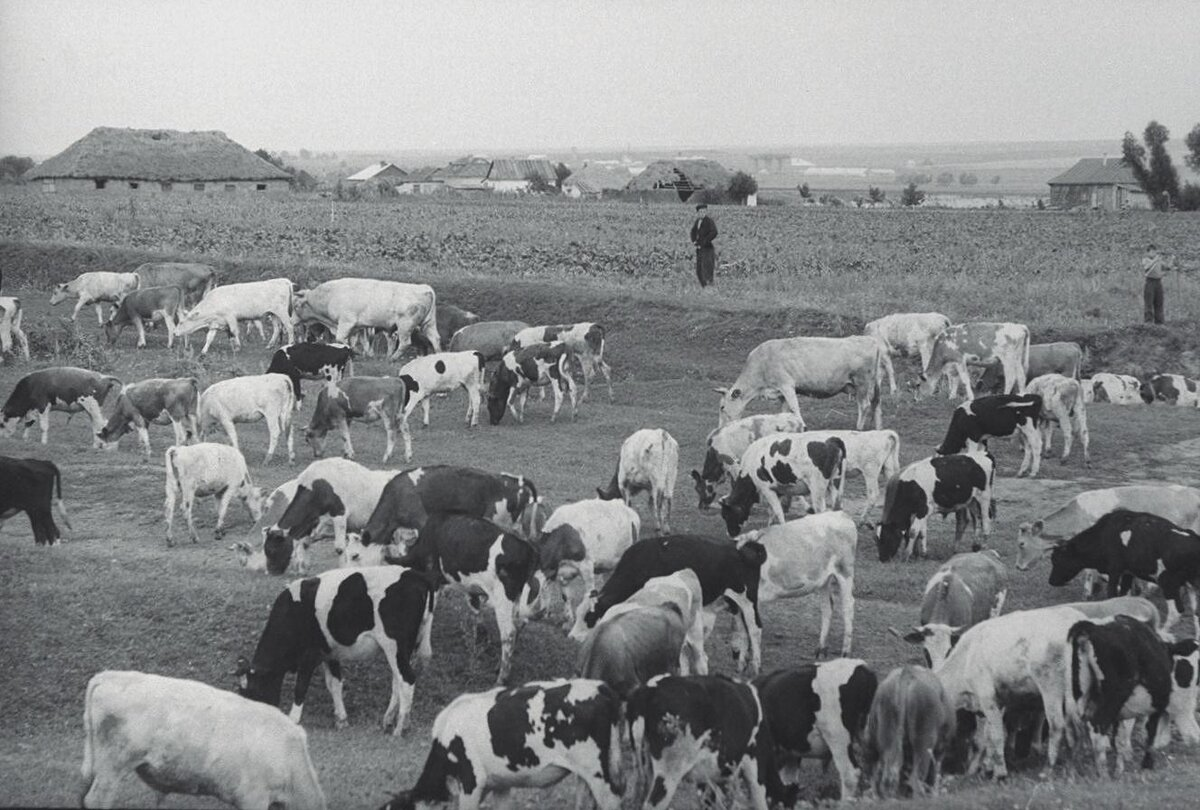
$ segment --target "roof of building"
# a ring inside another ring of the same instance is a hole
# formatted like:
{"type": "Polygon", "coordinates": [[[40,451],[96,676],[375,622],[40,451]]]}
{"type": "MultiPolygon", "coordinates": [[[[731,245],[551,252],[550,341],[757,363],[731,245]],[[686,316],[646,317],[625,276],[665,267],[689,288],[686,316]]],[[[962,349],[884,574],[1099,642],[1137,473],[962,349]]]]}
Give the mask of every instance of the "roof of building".
{"type": "Polygon", "coordinates": [[[1120,158],[1083,158],[1068,170],[1048,181],[1048,185],[1126,185],[1140,187],[1131,168],[1120,158]]]}
{"type": "Polygon", "coordinates": [[[349,181],[364,181],[372,179],[385,172],[392,176],[404,177],[407,173],[402,169],[389,161],[379,161],[346,178],[349,181]]]}
{"type": "Polygon", "coordinates": [[[404,178],[399,181],[402,184],[406,183],[429,182],[444,182],[444,178],[440,175],[441,167],[429,166],[425,166],[411,170],[404,178]]]}
{"type": "Polygon", "coordinates": [[[546,182],[553,183],[557,181],[554,166],[549,160],[539,159],[497,159],[491,163],[491,170],[486,178],[490,181],[510,181],[525,180],[535,174],[541,176],[546,182]]]}
{"type": "Polygon", "coordinates": [[[577,187],[582,193],[599,194],[608,189],[623,189],[633,176],[627,169],[605,165],[590,164],[577,170],[567,177],[563,184],[564,188],[577,187]]]}
{"type": "Polygon", "coordinates": [[[703,188],[725,188],[733,175],[716,161],[705,159],[655,160],[630,181],[627,187],[632,190],[649,190],[657,188],[671,188],[683,190],[691,190],[703,188]]]}
{"type": "Polygon", "coordinates": [[[445,179],[477,179],[481,181],[487,178],[493,162],[486,158],[469,156],[451,162],[438,172],[439,177],[445,179]]]}
{"type": "Polygon", "coordinates": [[[282,180],[290,179],[290,175],[230,139],[221,131],[186,131],[97,127],[61,152],[38,165],[27,174],[28,179],[57,178],[124,178],[164,181],[282,180]]]}

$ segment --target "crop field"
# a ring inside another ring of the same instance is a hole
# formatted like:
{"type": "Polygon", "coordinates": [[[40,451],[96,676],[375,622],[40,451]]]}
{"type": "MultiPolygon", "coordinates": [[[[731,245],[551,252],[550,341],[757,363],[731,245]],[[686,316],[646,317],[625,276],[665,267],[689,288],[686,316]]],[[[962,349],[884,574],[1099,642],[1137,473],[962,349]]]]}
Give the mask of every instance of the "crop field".
{"type": "MultiPolygon", "coordinates": [[[[553,506],[588,496],[611,476],[622,439],[640,427],[664,427],[679,441],[682,461],[671,518],[674,531],[725,534],[718,512],[699,512],[687,472],[702,461],[705,436],[716,423],[717,395],[710,389],[735,377],[748,350],[770,336],[855,334],[869,316],[932,307],[958,318],[1027,321],[1037,337],[1071,336],[1085,341],[1093,369],[1196,371],[1200,307],[1194,275],[1168,291],[1168,328],[1141,327],[1134,262],[1148,236],[1172,247],[1183,261],[1200,261],[1200,218],[1131,215],[1097,218],[1010,212],[813,212],[783,207],[718,210],[723,265],[716,290],[694,291],[685,234],[691,211],[682,207],[489,201],[411,201],[347,204],[318,200],[138,199],[134,207],[110,198],[46,198],[19,193],[0,196],[0,259],[5,294],[21,296],[35,361],[0,365],[0,397],[33,367],[82,364],[131,380],[195,374],[202,384],[265,369],[270,352],[254,337],[236,354],[221,337],[207,358],[167,348],[161,329],[138,351],[128,330],[113,349],[105,345],[88,307],[74,329],[47,302],[50,286],[87,269],[128,269],[153,256],[200,256],[218,265],[226,281],[283,275],[300,282],[352,274],[430,281],[440,299],[491,317],[548,323],[588,319],[606,324],[616,401],[596,387],[576,419],[549,423],[550,404],[531,397],[524,422],[464,429],[462,394],[435,402],[430,429],[414,424],[414,464],[453,463],[526,474],[553,506]]],[[[272,601],[286,582],[239,568],[228,543],[254,537],[248,514],[235,504],[224,541],[213,540],[214,506],[197,503],[200,543],[190,544],[177,516],[175,548],[164,544],[162,455],[171,430],[152,428],[153,456],[143,462],[130,435],[112,452],[92,450],[86,418],[53,414],[50,444],[0,438],[0,454],[49,458],[59,465],[74,530],[60,547],[36,548],[24,516],[8,521],[0,535],[0,630],[7,642],[0,660],[0,805],[75,805],[81,785],[83,687],[101,669],[136,669],[232,687],[235,658],[252,653],[272,601]]],[[[471,661],[465,602],[450,594],[434,620],[433,659],[419,675],[408,731],[398,740],[378,730],[390,685],[382,657],[345,667],[350,728],[337,732],[324,684],[314,683],[303,714],[312,756],[331,808],[369,808],[416,780],[436,713],[458,693],[490,688],[499,656],[495,630],[471,661]]],[[[1180,408],[1099,404],[1089,408],[1093,462],[1046,460],[1038,480],[1013,479],[1021,453],[1015,441],[995,443],[999,504],[991,544],[1012,563],[1017,523],[1045,513],[1083,489],[1159,480],[1200,486],[1200,411],[1180,408]]],[[[1200,793],[1200,753],[1173,745],[1150,774],[1134,770],[1114,782],[1081,762],[1043,778],[1040,763],[1028,763],[999,786],[978,778],[950,777],[943,795],[920,806],[1011,808],[1156,808],[1189,806],[1200,793]]],[[[929,560],[880,564],[869,532],[859,533],[854,652],[879,672],[920,658],[919,651],[885,632],[915,623],[922,585],[952,550],[953,522],[932,521],[929,560]]],[[[811,660],[817,636],[817,602],[803,598],[764,606],[764,670],[811,660]]],[[[901,463],[926,457],[941,438],[953,404],[942,398],[917,402],[900,392],[884,399],[884,422],[902,436],[901,463]]],[[[577,651],[555,625],[534,622],[518,638],[512,682],[569,674],[577,651]]],[[[311,415],[316,383],[306,383],[309,399],[295,418],[297,463],[261,465],[267,439],[262,424],[238,427],[254,482],[270,489],[299,472],[313,457],[301,434],[311,415]]],[[[1051,588],[1045,563],[1028,572],[1012,571],[1007,611],[1076,600],[1080,587],[1051,588]]],[[[854,403],[842,397],[800,403],[812,428],[853,428],[854,403]]],[[[836,795],[836,775],[811,762],[805,766],[802,797],[815,803],[836,795]]],[[[376,425],[353,426],[358,461],[378,469],[384,434],[376,425]]],[[[517,791],[520,806],[565,806],[572,792],[562,785],[547,794],[517,791]]],[[[730,672],[727,617],[708,644],[715,670],[730,672]]],[[[152,807],[152,793],[133,778],[120,798],[125,806],[152,807]]],[[[366,358],[355,363],[359,374],[389,374],[396,365],[366,358]]],[[[852,514],[862,502],[862,481],[851,477],[846,493],[852,514]]],[[[315,545],[314,571],[335,564],[332,548],[315,545]]],[[[171,806],[210,807],[216,802],[175,796],[171,806]]],[[[640,499],[644,537],[653,533],[653,517],[640,499]]],[[[901,360],[896,367],[903,384],[915,371],[901,360]]],[[[694,795],[680,793],[676,806],[697,806],[694,795]]],[[[831,643],[840,644],[842,624],[836,618],[831,643]]],[[[766,523],[760,506],[749,527],[766,523]]]]}

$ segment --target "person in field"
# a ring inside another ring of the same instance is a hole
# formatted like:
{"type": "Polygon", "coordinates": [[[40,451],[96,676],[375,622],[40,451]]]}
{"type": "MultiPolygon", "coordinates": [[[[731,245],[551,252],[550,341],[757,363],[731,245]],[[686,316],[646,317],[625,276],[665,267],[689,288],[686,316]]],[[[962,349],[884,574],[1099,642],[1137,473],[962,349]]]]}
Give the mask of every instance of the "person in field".
{"type": "Polygon", "coordinates": [[[1141,263],[1144,279],[1143,297],[1144,301],[1144,323],[1164,324],[1164,298],[1163,279],[1165,272],[1174,269],[1174,257],[1163,257],[1155,244],[1151,243],[1147,247],[1141,263]]]}
{"type": "Polygon", "coordinates": [[[707,204],[701,203],[696,206],[697,215],[690,232],[690,238],[696,249],[696,272],[699,283],[702,288],[714,283],[714,273],[716,262],[716,250],[713,243],[718,234],[717,228],[712,218],[707,214],[707,204]]]}

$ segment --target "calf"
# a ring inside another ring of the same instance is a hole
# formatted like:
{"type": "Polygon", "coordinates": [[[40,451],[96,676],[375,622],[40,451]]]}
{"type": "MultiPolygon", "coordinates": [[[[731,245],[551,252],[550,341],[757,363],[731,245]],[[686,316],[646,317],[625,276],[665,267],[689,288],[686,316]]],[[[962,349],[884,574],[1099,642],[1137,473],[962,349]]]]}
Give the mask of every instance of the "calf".
{"type": "Polygon", "coordinates": [[[956,711],[940,679],[927,669],[910,665],[894,668],[879,685],[867,721],[864,751],[864,768],[874,772],[873,785],[879,799],[896,795],[903,769],[908,772],[911,795],[915,797],[931,792],[936,793],[940,781],[942,758],[955,733],[956,711]]]}
{"type": "Polygon", "coordinates": [[[906,547],[906,560],[916,551],[922,556],[927,556],[928,517],[935,512],[944,516],[953,512],[956,518],[955,548],[961,540],[969,520],[975,530],[973,551],[980,550],[978,523],[982,523],[983,541],[988,542],[994,510],[993,489],[995,464],[988,453],[968,453],[926,458],[909,465],[888,482],[881,522],[876,528],[876,539],[880,560],[885,562],[893,558],[902,546],[906,547]]]}
{"type": "Polygon", "coordinates": [[[799,766],[802,759],[832,759],[839,775],[842,801],[854,798],[858,793],[859,772],[854,751],[860,744],[877,686],[877,678],[863,660],[840,658],[828,662],[808,664],[777,670],[754,680],[774,744],[774,758],[786,783],[799,782],[799,766]]]}
{"type": "Polygon", "coordinates": [[[1063,431],[1064,445],[1061,461],[1065,462],[1071,451],[1073,434],[1077,434],[1083,449],[1084,467],[1090,467],[1089,434],[1085,401],[1081,381],[1056,374],[1047,374],[1032,379],[1027,387],[1027,394],[1040,396],[1044,404],[1038,421],[1044,455],[1049,456],[1051,452],[1053,433],[1056,425],[1063,431]]]}
{"type": "Polygon", "coordinates": [[[528,324],[521,321],[484,321],[465,326],[454,332],[449,341],[448,348],[449,352],[476,351],[483,355],[485,362],[499,361],[510,349],[514,336],[522,330],[528,328],[528,324]]]}
{"type": "Polygon", "coordinates": [[[414,651],[426,663],[431,657],[430,636],[434,603],[434,585],[427,575],[397,565],[357,569],[335,569],[291,583],[276,598],[251,661],[237,659],[238,694],[278,708],[284,676],[296,672],[293,704],[288,716],[298,725],[311,678],[318,664],[324,664],[326,686],[332,697],[337,729],[349,725],[343,698],[342,662],[370,656],[376,649],[384,654],[392,674],[391,698],[381,722],[385,731],[394,719],[393,736],[400,736],[410,710],[416,677],[411,660],[414,651]]]}
{"type": "Polygon", "coordinates": [[[399,376],[406,380],[411,392],[405,415],[406,420],[415,410],[418,404],[423,405],[423,425],[429,427],[429,411],[431,396],[452,393],[461,388],[466,394],[467,401],[466,422],[469,426],[477,426],[484,375],[485,358],[481,353],[474,351],[436,353],[416,358],[401,367],[399,376]]]}
{"type": "Polygon", "coordinates": [[[1146,403],[1163,402],[1178,406],[1191,407],[1200,407],[1200,395],[1197,381],[1178,374],[1156,374],[1140,385],[1140,397],[1146,403]]]}
{"type": "Polygon", "coordinates": [[[1110,402],[1115,404],[1130,405],[1141,403],[1141,382],[1135,377],[1128,375],[1122,375],[1107,373],[1095,373],[1091,379],[1091,385],[1085,388],[1085,400],[1090,389],[1090,401],[1101,402],[1110,402]]]}
{"type": "MultiPolygon", "coordinates": [[[[951,325],[950,319],[941,313],[930,312],[926,313],[896,313],[867,323],[863,333],[882,342],[889,355],[918,356],[922,369],[927,367],[934,343],[938,335],[951,325]]],[[[893,367],[889,359],[886,365],[891,392],[895,395],[896,387],[893,367]]]]}
{"type": "MultiPolygon", "coordinates": [[[[1079,381],[1084,360],[1084,353],[1081,346],[1074,342],[1054,342],[1045,344],[1034,344],[1030,346],[1026,371],[1026,380],[1032,380],[1042,375],[1057,374],[1079,381]]],[[[978,390],[988,393],[1002,393],[1003,384],[1002,369],[998,362],[986,367],[976,386],[978,390]]]]}
{"type": "Polygon", "coordinates": [[[406,409],[412,389],[408,380],[398,377],[352,377],[330,383],[320,391],[310,424],[305,428],[305,438],[317,458],[323,456],[326,436],[332,429],[339,429],[343,440],[343,453],[346,458],[354,458],[349,427],[350,421],[382,422],[386,435],[386,444],[382,462],[386,463],[394,451],[397,426],[403,439],[405,462],[412,459],[412,443],[406,409]]]}
{"type": "Polygon", "coordinates": [[[198,436],[199,432],[197,415],[199,382],[195,377],[184,378],[153,378],[125,385],[122,389],[113,412],[97,437],[106,450],[116,449],[120,438],[131,430],[136,430],[144,455],[149,459],[150,449],[149,424],[171,424],[174,430],[175,444],[182,445],[198,436]]]}
{"type": "Polygon", "coordinates": [[[577,679],[532,682],[519,687],[460,695],[438,714],[432,729],[433,743],[414,788],[395,794],[380,810],[407,810],[451,802],[457,795],[460,807],[478,807],[489,792],[506,793],[511,787],[548,787],[571,775],[577,776],[600,810],[620,810],[626,783],[621,768],[622,700],[606,685],[597,681],[577,679]]]}
{"type": "Polygon", "coordinates": [[[463,328],[480,322],[480,317],[474,313],[446,303],[442,303],[437,306],[435,321],[442,346],[448,346],[454,334],[463,328]]]}
{"type": "Polygon", "coordinates": [[[562,393],[565,389],[569,395],[572,409],[572,421],[576,418],[576,387],[570,371],[571,350],[563,343],[559,342],[552,344],[538,344],[507,352],[503,357],[500,365],[492,379],[488,394],[488,410],[491,424],[498,425],[502,419],[506,409],[511,410],[519,422],[523,423],[523,414],[528,391],[531,386],[550,385],[554,398],[554,408],[550,421],[554,422],[562,404],[562,393]],[[519,396],[519,411],[512,403],[514,396],[519,396]]]}
{"type": "Polygon", "coordinates": [[[920,612],[920,624],[901,638],[912,643],[922,645],[927,665],[935,669],[942,664],[963,631],[980,622],[999,615],[1007,596],[1008,584],[1008,569],[995,550],[954,555],[942,565],[926,584],[920,612]]]}
{"type": "Polygon", "coordinates": [[[628,506],[634,496],[643,491],[647,493],[659,533],[670,533],[669,520],[678,469],[678,443],[665,429],[640,429],[632,434],[622,443],[617,468],[612,479],[606,488],[597,488],[598,498],[612,501],[620,496],[628,506]]]}
{"type": "Polygon", "coordinates": [[[213,422],[220,425],[235,449],[239,447],[235,423],[266,421],[269,439],[264,464],[269,463],[276,449],[280,436],[285,434],[289,464],[295,461],[292,424],[292,412],[294,405],[294,396],[290,380],[283,374],[264,374],[238,377],[214,383],[204,390],[200,396],[198,410],[198,421],[202,441],[213,422]]]}
{"type": "Polygon", "coordinates": [[[693,469],[691,473],[699,499],[699,508],[703,510],[709,507],[716,498],[716,484],[727,478],[731,483],[739,474],[741,456],[753,441],[769,434],[784,432],[801,433],[807,429],[804,420],[799,414],[786,413],[756,415],[735,420],[710,432],[707,438],[707,447],[702,469],[698,471],[693,469]]]}
{"type": "Polygon", "coordinates": [[[1018,433],[1021,438],[1023,457],[1017,475],[1022,476],[1028,470],[1033,478],[1039,473],[1042,450],[1042,439],[1037,425],[1043,414],[1043,398],[1036,394],[1009,395],[1003,394],[982,397],[962,403],[955,408],[945,438],[936,451],[941,456],[967,451],[973,452],[986,448],[986,439],[993,437],[1006,437],[1018,433]]]}
{"type": "Polygon", "coordinates": [[[55,545],[62,536],[53,518],[52,506],[57,507],[66,527],[71,528],[61,493],[61,477],[57,466],[52,462],[46,460],[0,456],[0,525],[21,511],[29,518],[36,545],[55,545]]]}
{"type": "Polygon", "coordinates": [[[151,324],[161,321],[166,326],[169,347],[173,346],[177,319],[180,315],[184,295],[178,287],[162,286],[134,290],[120,299],[104,325],[105,336],[109,344],[114,344],[127,326],[133,325],[138,332],[137,348],[146,347],[144,322],[148,320],[151,324]]]}
{"type": "MultiPolygon", "coordinates": [[[[27,437],[28,431],[35,419],[40,423],[42,445],[47,444],[50,411],[58,411],[70,414],[86,412],[91,421],[93,438],[105,424],[101,408],[110,390],[122,384],[118,378],[80,368],[66,366],[47,368],[32,372],[18,380],[2,409],[3,423],[0,427],[0,437],[11,436],[19,422],[24,422],[23,438],[27,437]]],[[[99,442],[94,439],[94,445],[99,447],[99,442]]]]}
{"type": "Polygon", "coordinates": [[[284,374],[291,380],[297,410],[301,407],[304,398],[300,383],[302,379],[334,381],[353,376],[353,364],[354,350],[343,344],[292,343],[275,350],[266,373],[284,374]]]}
{"type": "Polygon", "coordinates": [[[70,282],[57,284],[50,298],[50,305],[55,306],[73,296],[78,297],[72,315],[72,321],[76,320],[81,309],[88,304],[94,304],[99,325],[104,323],[102,302],[116,304],[121,298],[139,287],[140,279],[136,273],[120,273],[105,271],[91,271],[80,274],[70,282]]]}
{"type": "Polygon", "coordinates": [[[292,282],[284,277],[269,280],[231,284],[211,289],[194,308],[181,317],[177,326],[177,333],[184,335],[206,328],[208,332],[201,354],[207,354],[219,330],[228,331],[235,350],[241,349],[239,321],[264,319],[269,316],[281,324],[289,344],[295,340],[292,322],[292,282]]]}
{"type": "Polygon", "coordinates": [[[275,710],[199,682],[137,672],[105,670],[91,677],[86,688],[83,718],[85,733],[82,773],[85,783],[81,804],[85,808],[115,807],[121,784],[133,772],[154,792],[160,806],[169,794],[208,795],[239,808],[272,807],[323,810],[327,805],[308,751],[306,732],[275,710]]]}
{"type": "Polygon", "coordinates": [[[3,355],[12,351],[14,343],[18,346],[25,361],[29,363],[30,355],[28,338],[22,329],[23,309],[18,298],[10,296],[0,296],[0,364],[3,364],[3,355]]]}
{"type": "Polygon", "coordinates": [[[140,264],[134,271],[140,279],[140,287],[145,288],[160,286],[177,286],[184,295],[185,302],[207,294],[217,283],[217,271],[213,266],[199,263],[158,262],[140,264]]]}
{"type": "MultiPolygon", "coordinates": [[[[986,366],[999,361],[1004,377],[1003,394],[1024,392],[1029,361],[1030,336],[1028,327],[1022,324],[978,322],[952,325],[941,332],[935,340],[928,362],[924,362],[917,394],[927,396],[932,395],[936,390],[939,378],[944,374],[949,380],[956,373],[965,390],[967,400],[974,399],[968,366],[986,366]]],[[[952,400],[956,393],[956,386],[949,385],[949,396],[952,400]]]]}
{"type": "Polygon", "coordinates": [[[613,401],[610,368],[603,358],[605,343],[605,330],[600,324],[589,322],[580,323],[529,327],[516,333],[512,341],[512,348],[520,348],[540,344],[551,344],[558,341],[565,343],[578,361],[584,382],[581,402],[588,398],[590,380],[598,371],[604,375],[608,390],[609,401],[613,401]]]}
{"type": "Polygon", "coordinates": [[[753,505],[761,500],[767,504],[773,522],[782,523],[786,520],[780,495],[809,494],[815,512],[823,512],[826,508],[839,509],[845,472],[846,445],[835,436],[820,440],[810,440],[803,434],[774,434],[758,439],[748,447],[740,462],[741,470],[728,495],[720,499],[721,513],[730,536],[736,536],[748,518],[753,505]]]}
{"type": "Polygon", "coordinates": [[[244,458],[236,448],[217,443],[201,443],[196,445],[170,447],[164,454],[166,476],[165,489],[164,515],[167,526],[167,546],[173,545],[173,523],[177,494],[181,494],[185,516],[193,543],[198,542],[193,516],[193,506],[196,496],[212,496],[219,501],[215,535],[218,540],[223,536],[223,523],[231,501],[235,496],[244,502],[254,521],[262,517],[263,491],[252,483],[244,458]]]}

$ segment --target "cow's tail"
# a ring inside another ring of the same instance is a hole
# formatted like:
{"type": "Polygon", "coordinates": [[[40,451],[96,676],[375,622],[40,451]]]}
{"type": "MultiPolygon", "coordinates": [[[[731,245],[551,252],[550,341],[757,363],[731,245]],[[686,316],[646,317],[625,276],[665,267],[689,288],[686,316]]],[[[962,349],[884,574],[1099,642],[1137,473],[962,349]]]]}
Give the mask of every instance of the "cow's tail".
{"type": "Polygon", "coordinates": [[[833,486],[833,509],[840,509],[841,505],[846,475],[846,448],[844,443],[840,438],[835,438],[834,443],[837,449],[838,458],[836,459],[833,486]]]}
{"type": "Polygon", "coordinates": [[[888,449],[885,458],[884,472],[889,480],[899,472],[899,454],[900,440],[897,431],[889,431],[888,438],[888,449]]]}
{"type": "Polygon", "coordinates": [[[53,504],[57,509],[64,524],[70,531],[74,531],[62,497],[61,484],[61,473],[56,465],[54,471],[55,497],[54,495],[53,504]]]}
{"type": "Polygon", "coordinates": [[[178,448],[175,445],[166,450],[164,455],[165,469],[165,488],[167,497],[170,498],[179,488],[176,453],[178,448]]]}
{"type": "MultiPolygon", "coordinates": [[[[886,372],[890,389],[890,393],[894,396],[897,390],[895,378],[894,366],[892,362],[889,346],[886,341],[877,338],[877,342],[881,349],[879,360],[879,364],[883,367],[881,370],[886,372]]],[[[878,386],[882,387],[882,376],[877,373],[876,382],[878,386]]]]}
{"type": "MultiPolygon", "coordinates": [[[[1032,339],[1028,327],[1026,327],[1022,363],[1026,383],[1028,382],[1029,360],[1030,347],[1032,339]]],[[[1019,394],[1024,394],[1024,387],[1020,390],[1015,390],[1014,393],[1019,394]]]]}
{"type": "Polygon", "coordinates": [[[422,323],[420,330],[432,346],[434,352],[441,352],[440,336],[437,329],[436,316],[437,301],[436,296],[436,292],[430,287],[430,306],[422,323]]]}
{"type": "Polygon", "coordinates": [[[623,717],[623,703],[618,701],[616,705],[616,714],[613,720],[607,754],[607,775],[609,784],[617,795],[624,795],[627,788],[627,783],[625,771],[623,767],[623,757],[622,753],[628,742],[625,738],[627,727],[623,717]]]}

